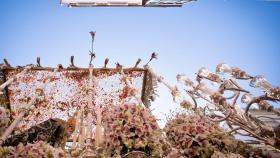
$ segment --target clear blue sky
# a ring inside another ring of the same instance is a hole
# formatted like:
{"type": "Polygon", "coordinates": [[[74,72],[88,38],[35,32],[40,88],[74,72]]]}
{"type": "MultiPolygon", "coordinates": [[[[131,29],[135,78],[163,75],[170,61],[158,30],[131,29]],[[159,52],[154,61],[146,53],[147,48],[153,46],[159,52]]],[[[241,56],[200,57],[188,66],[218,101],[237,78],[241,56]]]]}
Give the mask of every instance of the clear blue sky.
{"type": "MultiPolygon", "coordinates": [[[[175,83],[175,77],[177,73],[184,73],[193,79],[195,73],[202,65],[213,71],[218,63],[225,62],[233,66],[238,66],[253,75],[264,74],[273,85],[280,85],[279,75],[280,71],[280,2],[273,1],[245,0],[199,0],[185,5],[181,8],[70,8],[60,6],[59,0],[1,0],[0,7],[0,59],[7,58],[12,65],[23,65],[35,62],[37,56],[41,57],[42,66],[55,66],[60,63],[68,67],[70,55],[74,55],[77,65],[87,67],[89,59],[88,51],[91,41],[88,33],[91,29],[96,31],[95,50],[97,54],[96,67],[101,66],[105,58],[109,57],[111,61],[111,67],[117,61],[126,66],[132,66],[138,57],[147,60],[153,51],[159,53],[159,59],[151,64],[152,68],[162,75],[171,83],[175,83]]],[[[154,103],[155,113],[160,116],[171,108],[176,107],[172,102],[166,87],[159,86],[160,98],[154,103]]]]}

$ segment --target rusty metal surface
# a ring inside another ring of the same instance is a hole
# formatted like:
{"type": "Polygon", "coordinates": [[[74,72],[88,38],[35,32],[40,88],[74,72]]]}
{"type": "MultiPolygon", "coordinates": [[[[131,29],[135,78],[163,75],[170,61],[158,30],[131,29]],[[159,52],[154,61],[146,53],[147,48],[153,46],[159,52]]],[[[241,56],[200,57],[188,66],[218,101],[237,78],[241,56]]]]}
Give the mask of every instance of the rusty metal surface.
{"type": "MultiPolygon", "coordinates": [[[[88,106],[88,98],[89,72],[87,69],[71,70],[64,70],[57,72],[46,70],[32,70],[21,76],[8,87],[8,92],[12,116],[14,118],[19,109],[28,103],[31,98],[35,96],[36,91],[42,91],[43,95],[36,104],[36,108],[20,122],[15,131],[17,133],[29,128],[34,125],[38,124],[50,118],[58,118],[66,120],[75,113],[76,109],[81,106],[88,106]],[[47,78],[51,78],[49,82],[47,78]]],[[[95,106],[117,106],[122,102],[132,99],[128,97],[125,83],[121,79],[120,73],[115,69],[106,70],[100,69],[94,69],[94,81],[96,86],[94,87],[93,102],[94,107],[88,107],[93,110],[95,106]]],[[[125,73],[139,93],[141,93],[145,71],[126,70],[125,73]]],[[[15,69],[5,70],[5,75],[7,80],[13,76],[18,72],[15,69]]]]}

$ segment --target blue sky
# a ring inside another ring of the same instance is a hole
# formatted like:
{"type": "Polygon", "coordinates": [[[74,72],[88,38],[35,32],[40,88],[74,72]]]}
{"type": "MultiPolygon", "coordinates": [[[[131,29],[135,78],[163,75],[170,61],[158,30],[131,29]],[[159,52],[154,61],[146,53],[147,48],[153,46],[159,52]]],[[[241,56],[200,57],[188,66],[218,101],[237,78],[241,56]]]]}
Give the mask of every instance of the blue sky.
{"type": "MultiPolygon", "coordinates": [[[[97,57],[94,63],[97,67],[101,66],[105,58],[110,57],[112,67],[116,61],[128,67],[133,65],[137,59],[147,60],[153,51],[159,53],[159,59],[151,63],[151,67],[173,84],[177,73],[184,73],[191,78],[194,78],[194,74],[202,65],[213,71],[218,63],[225,62],[232,66],[238,66],[253,75],[264,74],[273,85],[280,85],[279,75],[280,71],[280,2],[272,1],[237,0],[199,0],[185,5],[181,8],[70,8],[60,6],[59,0],[27,0],[23,1],[17,0],[2,0],[0,6],[0,60],[7,58],[12,65],[23,65],[35,62],[37,56],[41,57],[42,66],[55,66],[60,63],[68,67],[70,55],[75,55],[76,65],[87,67],[89,59],[88,51],[91,41],[88,32],[92,30],[97,31],[94,47],[97,57]]],[[[165,87],[160,86],[158,90],[161,97],[154,103],[155,113],[160,117],[170,109],[177,107],[173,103],[168,91],[165,87]]]]}

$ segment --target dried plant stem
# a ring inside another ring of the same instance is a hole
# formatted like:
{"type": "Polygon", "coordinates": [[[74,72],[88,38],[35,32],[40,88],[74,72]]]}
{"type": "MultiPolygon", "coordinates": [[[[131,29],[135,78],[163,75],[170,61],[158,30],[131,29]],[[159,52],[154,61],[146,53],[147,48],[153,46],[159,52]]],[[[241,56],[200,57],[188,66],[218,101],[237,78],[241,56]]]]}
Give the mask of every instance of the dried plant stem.
{"type": "MultiPolygon", "coordinates": [[[[26,114],[28,114],[29,110],[30,110],[35,107],[32,106],[36,103],[36,102],[39,95],[37,94],[31,99],[30,103],[25,106],[16,117],[15,119],[10,126],[9,126],[1,137],[0,140],[0,145],[2,145],[8,136],[12,133],[14,129],[26,114]]],[[[32,67],[28,67],[24,69],[21,73],[24,73],[32,67]]],[[[44,89],[46,85],[50,82],[51,78],[48,78],[48,79],[44,85],[44,89]]]]}
{"type": "Polygon", "coordinates": [[[19,73],[10,79],[3,83],[0,87],[0,91],[2,91],[9,85],[13,82],[21,75],[25,73],[30,69],[31,69],[31,67],[27,67],[25,68],[19,73]]]}
{"type": "Polygon", "coordinates": [[[236,127],[238,128],[235,128],[228,132],[228,134],[236,133],[236,131],[243,129],[240,127],[236,127]]]}
{"type": "Polygon", "coordinates": [[[164,85],[171,91],[174,89],[174,86],[172,86],[168,83],[165,81],[163,77],[156,74],[152,69],[147,66],[144,67],[150,72],[153,77],[164,85]]]}
{"type": "Polygon", "coordinates": [[[80,119],[79,119],[81,116],[81,111],[79,110],[78,109],[76,118],[75,131],[73,133],[73,138],[72,149],[75,149],[77,146],[77,142],[79,134],[80,124],[80,119]]]}
{"type": "Polygon", "coordinates": [[[85,126],[84,121],[84,116],[85,112],[84,107],[83,105],[81,108],[81,118],[79,119],[81,119],[80,123],[81,123],[80,127],[79,140],[78,138],[79,142],[79,147],[82,148],[84,147],[85,139],[85,128],[84,124],[85,126]]]}
{"type": "Polygon", "coordinates": [[[240,92],[235,92],[238,94],[236,94],[234,99],[231,105],[231,107],[234,107],[235,106],[238,99],[240,95],[240,92]]]}
{"type": "Polygon", "coordinates": [[[21,111],[20,112],[16,117],[14,121],[12,123],[5,131],[3,135],[1,136],[0,141],[0,146],[2,145],[7,138],[13,131],[14,129],[22,119],[28,112],[35,103],[36,101],[37,96],[35,96],[30,102],[30,103],[26,105],[25,109],[21,111]]]}
{"type": "Polygon", "coordinates": [[[93,117],[90,110],[90,107],[93,107],[93,95],[94,91],[93,93],[94,88],[93,73],[93,66],[90,66],[89,69],[89,84],[88,103],[87,114],[86,118],[87,118],[86,130],[87,128],[86,133],[87,131],[86,136],[86,145],[90,145],[92,138],[92,130],[91,125],[93,123],[89,121],[93,118],[90,117],[93,117]]]}
{"type": "MultiPolygon", "coordinates": [[[[248,117],[249,115],[248,113],[250,108],[252,104],[257,103],[259,103],[263,100],[278,101],[279,101],[279,100],[269,96],[266,94],[256,97],[254,97],[253,100],[248,103],[245,109],[245,116],[248,117]]],[[[275,110],[277,111],[272,111],[277,113],[276,114],[280,113],[278,112],[280,111],[275,110]]]]}
{"type": "MultiPolygon", "coordinates": [[[[176,90],[179,95],[181,95],[181,94],[177,89],[176,87],[171,85],[167,82],[165,81],[163,77],[158,75],[150,68],[149,68],[146,64],[145,69],[147,69],[154,78],[156,78],[156,80],[166,86],[170,91],[172,93],[176,90]]],[[[186,92],[190,94],[190,96],[192,99],[194,103],[194,107],[192,107],[194,111],[197,107],[198,106],[196,101],[193,95],[187,91],[186,92]]],[[[185,97],[183,97],[183,101],[182,102],[186,101],[185,97]]]]}
{"type": "Polygon", "coordinates": [[[131,92],[131,95],[136,98],[137,101],[142,107],[146,108],[146,107],[143,102],[140,96],[139,97],[139,92],[133,87],[130,81],[129,81],[122,68],[121,67],[120,72],[121,74],[125,83],[128,87],[131,92]]]}
{"type": "Polygon", "coordinates": [[[98,147],[101,145],[102,139],[102,127],[101,122],[102,116],[101,114],[102,112],[100,107],[97,107],[96,111],[97,119],[96,129],[95,138],[95,146],[98,147]]]}
{"type": "Polygon", "coordinates": [[[229,121],[235,124],[240,127],[240,128],[253,136],[258,139],[265,142],[268,141],[266,139],[259,136],[254,132],[253,133],[252,129],[249,129],[248,126],[244,125],[243,123],[237,122],[231,119],[228,119],[229,121]]]}

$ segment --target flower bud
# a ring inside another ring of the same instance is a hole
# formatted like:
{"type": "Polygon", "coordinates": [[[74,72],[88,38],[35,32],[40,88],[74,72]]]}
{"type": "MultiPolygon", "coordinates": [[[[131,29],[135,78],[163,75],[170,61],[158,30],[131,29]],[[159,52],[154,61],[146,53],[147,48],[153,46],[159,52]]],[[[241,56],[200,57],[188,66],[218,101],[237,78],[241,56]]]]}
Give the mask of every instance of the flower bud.
{"type": "Polygon", "coordinates": [[[231,73],[232,70],[230,66],[224,63],[219,63],[221,64],[218,64],[216,68],[216,72],[222,74],[227,73],[231,73]]]}

